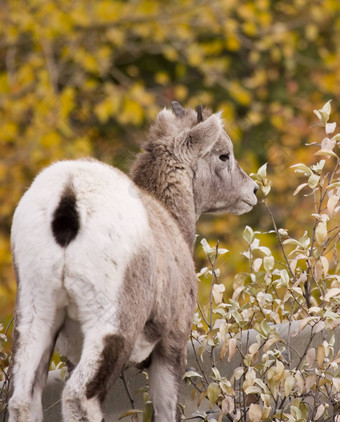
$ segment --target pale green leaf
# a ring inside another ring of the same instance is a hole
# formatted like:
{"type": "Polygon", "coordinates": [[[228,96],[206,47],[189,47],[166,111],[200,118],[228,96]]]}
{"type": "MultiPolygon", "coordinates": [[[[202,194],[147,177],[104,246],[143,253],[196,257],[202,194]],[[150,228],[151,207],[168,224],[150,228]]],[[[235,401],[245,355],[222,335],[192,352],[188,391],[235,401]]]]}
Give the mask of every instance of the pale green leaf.
{"type": "Polygon", "coordinates": [[[263,260],[263,265],[266,272],[269,273],[274,267],[274,257],[272,256],[265,256],[263,260]]]}
{"type": "Polygon", "coordinates": [[[315,189],[317,186],[319,182],[320,178],[321,177],[315,174],[313,174],[309,177],[308,182],[308,184],[311,189],[315,189]]]}
{"type": "Polygon", "coordinates": [[[295,172],[300,173],[302,173],[307,176],[311,176],[312,175],[312,171],[309,167],[302,163],[297,163],[299,164],[292,165],[291,168],[295,169],[295,172]]]}
{"type": "Polygon", "coordinates": [[[127,417],[136,415],[144,413],[142,412],[144,411],[137,409],[131,409],[127,411],[120,415],[118,419],[120,420],[127,417]]]}
{"type": "Polygon", "coordinates": [[[202,378],[202,375],[195,371],[188,371],[184,374],[183,378],[188,378],[197,377],[202,378]]]}
{"type": "Polygon", "coordinates": [[[319,245],[322,245],[325,240],[326,240],[328,232],[327,231],[327,222],[322,220],[317,223],[316,231],[315,229],[315,234],[316,240],[319,245]]]}
{"type": "Polygon", "coordinates": [[[207,396],[209,400],[212,404],[215,404],[221,392],[221,390],[218,384],[214,382],[213,382],[211,383],[210,383],[207,389],[207,396]]]}
{"type": "Polygon", "coordinates": [[[261,166],[258,170],[257,174],[263,179],[265,179],[267,176],[267,163],[265,163],[265,164],[261,166]]]}
{"type": "Polygon", "coordinates": [[[251,227],[247,226],[246,226],[243,233],[243,238],[250,244],[251,244],[254,238],[254,233],[251,227]]]}

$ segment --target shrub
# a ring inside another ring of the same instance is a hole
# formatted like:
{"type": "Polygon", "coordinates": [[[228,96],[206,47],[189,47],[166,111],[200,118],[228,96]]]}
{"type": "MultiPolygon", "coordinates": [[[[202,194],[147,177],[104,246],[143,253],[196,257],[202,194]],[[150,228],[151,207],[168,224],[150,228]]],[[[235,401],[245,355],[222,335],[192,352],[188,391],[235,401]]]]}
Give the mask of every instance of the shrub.
{"type": "Polygon", "coordinates": [[[3,420],[5,420],[6,412],[8,397],[8,393],[10,382],[10,378],[8,372],[8,360],[9,356],[5,351],[5,346],[7,342],[7,333],[12,321],[9,324],[6,329],[5,329],[3,324],[0,324],[0,384],[0,415],[3,415],[3,420]]]}
{"type": "Polygon", "coordinates": [[[308,225],[308,217],[301,237],[295,238],[285,229],[277,226],[268,198],[271,188],[265,164],[253,176],[262,190],[264,205],[272,222],[273,230],[266,233],[258,232],[247,226],[243,234],[247,249],[242,253],[249,264],[249,272],[235,274],[233,298],[225,299],[223,295],[225,287],[221,282],[216,264],[219,256],[227,251],[209,245],[205,238],[201,242],[210,266],[201,270],[198,276],[202,283],[210,283],[210,298],[208,306],[199,305],[199,310],[196,314],[191,339],[196,356],[196,367],[189,369],[185,376],[195,389],[199,405],[206,398],[209,402],[210,412],[199,412],[195,414],[205,420],[222,420],[255,422],[268,420],[283,421],[340,421],[340,384],[340,352],[336,353],[334,330],[340,323],[340,266],[337,259],[340,228],[336,216],[340,209],[340,161],[336,151],[340,143],[340,134],[333,135],[337,124],[329,122],[331,105],[329,100],[321,110],[314,110],[327,135],[320,143],[312,143],[308,147],[318,148],[314,154],[322,159],[310,167],[300,162],[291,168],[305,179],[295,190],[294,195],[306,194],[311,202],[312,225],[308,225]],[[307,344],[302,346],[303,353],[296,351],[295,343],[302,330],[307,330],[309,334],[307,344]],[[237,361],[236,367],[229,376],[222,376],[218,367],[225,371],[229,363],[237,361]],[[279,252],[264,245],[271,236],[276,236],[279,252]],[[281,334],[282,328],[286,329],[286,339],[281,334]]]}

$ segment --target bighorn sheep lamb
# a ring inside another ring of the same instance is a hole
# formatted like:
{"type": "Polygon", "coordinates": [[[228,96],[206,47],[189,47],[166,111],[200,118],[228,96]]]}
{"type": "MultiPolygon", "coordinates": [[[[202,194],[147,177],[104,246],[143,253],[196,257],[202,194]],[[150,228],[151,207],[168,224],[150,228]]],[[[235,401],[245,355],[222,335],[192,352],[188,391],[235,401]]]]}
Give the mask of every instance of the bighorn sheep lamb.
{"type": "Polygon", "coordinates": [[[127,366],[149,360],[150,388],[155,422],[175,422],[179,385],[185,369],[187,342],[196,305],[197,280],[192,257],[196,221],[202,213],[225,212],[240,214],[250,211],[256,203],[257,185],[239,166],[234,157],[232,143],[224,129],[221,116],[199,106],[196,111],[183,108],[178,102],[172,102],[173,111],[162,109],[150,130],[149,139],[133,165],[130,178],[115,168],[92,159],[57,162],[41,172],[23,196],[14,214],[12,230],[12,250],[18,288],[15,324],[12,372],[14,387],[9,404],[10,422],[38,422],[43,420],[41,397],[54,345],[75,366],[63,390],[62,409],[64,421],[102,422],[103,417],[101,405],[109,387],[127,366]]]}

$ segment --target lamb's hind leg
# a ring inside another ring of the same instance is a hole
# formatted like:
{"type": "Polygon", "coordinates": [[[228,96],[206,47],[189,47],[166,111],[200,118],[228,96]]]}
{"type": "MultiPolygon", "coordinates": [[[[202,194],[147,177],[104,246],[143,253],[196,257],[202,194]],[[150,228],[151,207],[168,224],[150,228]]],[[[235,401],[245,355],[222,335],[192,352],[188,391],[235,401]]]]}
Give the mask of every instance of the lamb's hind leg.
{"type": "Polygon", "coordinates": [[[86,330],[85,335],[82,356],[67,382],[63,392],[62,402],[63,416],[65,422],[101,422],[103,417],[101,406],[110,385],[118,378],[126,363],[126,360],[131,350],[130,344],[122,333],[114,332],[113,328],[104,331],[102,326],[99,333],[98,327],[91,330],[86,330]]]}
{"type": "Polygon", "coordinates": [[[9,403],[9,422],[39,422],[43,420],[41,397],[43,388],[45,384],[49,365],[56,338],[64,317],[64,311],[53,309],[53,301],[50,305],[48,310],[44,307],[39,307],[39,303],[35,302],[33,307],[29,306],[21,307],[17,310],[15,327],[13,361],[11,369],[13,386],[13,393],[9,403]]]}
{"type": "Polygon", "coordinates": [[[150,378],[150,392],[154,410],[153,422],[172,422],[180,420],[180,415],[178,411],[178,394],[181,380],[184,372],[186,359],[186,344],[181,347],[177,344],[172,345],[161,342],[157,345],[152,354],[152,359],[149,372],[150,378]]]}

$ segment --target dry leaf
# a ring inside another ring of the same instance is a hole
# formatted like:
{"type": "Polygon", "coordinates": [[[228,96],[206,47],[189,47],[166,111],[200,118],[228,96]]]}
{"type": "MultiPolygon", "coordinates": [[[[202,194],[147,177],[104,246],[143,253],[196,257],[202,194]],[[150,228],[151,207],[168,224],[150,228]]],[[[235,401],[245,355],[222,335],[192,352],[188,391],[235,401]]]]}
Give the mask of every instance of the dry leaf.
{"type": "Polygon", "coordinates": [[[236,350],[236,348],[237,342],[235,338],[231,338],[229,341],[229,349],[228,362],[230,362],[235,354],[236,350]]]}
{"type": "Polygon", "coordinates": [[[325,349],[323,345],[320,345],[317,350],[317,359],[318,367],[321,369],[323,366],[324,360],[326,355],[325,354],[325,349]]]}
{"type": "Polygon", "coordinates": [[[323,415],[325,408],[323,404],[320,404],[318,408],[314,418],[316,419],[314,420],[317,420],[323,415]]]}
{"type": "Polygon", "coordinates": [[[329,217],[332,217],[334,212],[334,210],[340,198],[340,197],[336,195],[332,195],[328,200],[327,204],[327,208],[329,217]]]}
{"type": "Polygon", "coordinates": [[[251,404],[249,408],[249,421],[252,422],[260,422],[262,418],[262,411],[261,407],[257,404],[251,404]]]}
{"type": "Polygon", "coordinates": [[[311,367],[312,369],[315,360],[316,354],[315,348],[311,348],[307,351],[306,356],[306,361],[310,369],[311,367]]]}
{"type": "Polygon", "coordinates": [[[222,402],[222,410],[223,414],[233,413],[235,406],[234,398],[230,396],[227,396],[222,402]]]}

